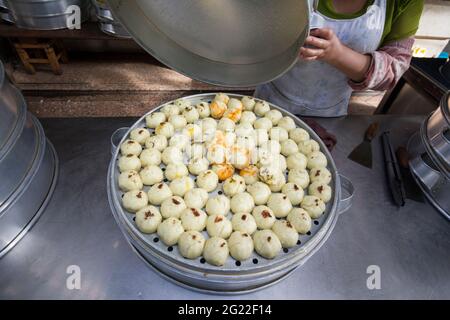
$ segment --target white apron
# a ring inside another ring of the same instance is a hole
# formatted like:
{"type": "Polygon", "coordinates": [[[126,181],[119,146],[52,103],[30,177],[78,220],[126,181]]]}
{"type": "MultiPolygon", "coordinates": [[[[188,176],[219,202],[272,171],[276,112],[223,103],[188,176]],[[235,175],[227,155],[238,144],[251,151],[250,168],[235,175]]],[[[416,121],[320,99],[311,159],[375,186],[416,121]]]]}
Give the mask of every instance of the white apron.
{"type": "MultiPolygon", "coordinates": [[[[351,87],[347,84],[348,78],[344,73],[323,61],[305,61],[299,60],[294,67],[281,77],[272,82],[257,87],[255,93],[256,97],[266,100],[286,109],[295,114],[306,116],[332,117],[343,116],[347,114],[348,105],[352,91],[351,87]]],[[[320,16],[322,27],[327,27],[332,29],[343,44],[360,53],[365,54],[375,51],[379,47],[383,33],[386,15],[386,0],[375,0],[373,4],[367,8],[366,13],[359,17],[352,19],[339,20],[326,17],[319,12],[313,13],[320,16]]]]}

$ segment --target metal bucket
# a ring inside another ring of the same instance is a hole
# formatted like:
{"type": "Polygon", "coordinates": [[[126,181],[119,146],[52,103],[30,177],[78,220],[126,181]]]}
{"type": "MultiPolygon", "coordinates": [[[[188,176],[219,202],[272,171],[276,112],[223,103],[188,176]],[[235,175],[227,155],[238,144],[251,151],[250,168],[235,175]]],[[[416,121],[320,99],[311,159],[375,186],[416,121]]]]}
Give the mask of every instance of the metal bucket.
{"type": "Polygon", "coordinates": [[[70,6],[75,5],[81,9],[81,22],[85,21],[88,17],[88,10],[90,3],[88,0],[16,0],[8,2],[8,5],[14,18],[16,25],[21,28],[43,30],[50,30],[67,28],[67,22],[73,12],[66,13],[66,11],[70,6]]]}
{"type": "Polygon", "coordinates": [[[235,87],[252,86],[268,82],[282,75],[296,63],[300,48],[309,33],[309,21],[311,6],[308,0],[292,0],[276,1],[270,0],[248,1],[235,0],[221,1],[206,1],[201,0],[179,1],[154,0],[150,1],[129,0],[131,1],[108,0],[109,8],[138,44],[160,61],[181,73],[198,80],[218,85],[235,87]]]}
{"type": "Polygon", "coordinates": [[[57,156],[50,142],[46,141],[42,127],[36,118],[30,114],[29,119],[33,122],[33,127],[37,128],[38,133],[39,148],[34,158],[31,166],[25,178],[12,196],[0,206],[0,257],[10,250],[27,232],[34,224],[40,216],[45,208],[53,192],[57,180],[58,166],[57,156]]]}
{"type": "MultiPolygon", "coordinates": [[[[349,209],[354,190],[350,181],[339,174],[330,153],[315,132],[302,121],[288,112],[270,103],[271,108],[279,110],[284,116],[288,116],[295,120],[297,126],[305,129],[319,144],[328,161],[328,168],[332,174],[332,181],[330,185],[333,191],[333,197],[327,204],[325,213],[313,224],[310,233],[305,235],[300,235],[298,245],[285,251],[272,260],[266,259],[254,253],[250,259],[239,263],[229,257],[224,266],[218,267],[207,264],[200,258],[193,260],[186,259],[181,256],[176,246],[168,247],[161,242],[156,234],[143,234],[137,228],[133,220],[133,215],[122,209],[121,198],[122,193],[118,187],[117,179],[119,174],[117,163],[120,150],[113,145],[114,152],[109,167],[107,182],[108,198],[113,215],[123,233],[134,249],[138,251],[144,260],[148,262],[151,267],[177,283],[197,290],[225,294],[234,294],[257,290],[277,282],[286,277],[298,267],[307,261],[323,244],[331,233],[337,221],[339,214],[349,209]]],[[[214,93],[196,95],[183,98],[195,104],[201,101],[211,102],[215,94],[214,93]]],[[[152,110],[136,122],[125,134],[119,143],[123,142],[134,128],[145,127],[145,116],[161,109],[164,105],[152,110]]],[[[242,98],[242,95],[230,94],[229,97],[242,98]]],[[[213,195],[221,191],[220,187],[212,193],[213,195]]]]}

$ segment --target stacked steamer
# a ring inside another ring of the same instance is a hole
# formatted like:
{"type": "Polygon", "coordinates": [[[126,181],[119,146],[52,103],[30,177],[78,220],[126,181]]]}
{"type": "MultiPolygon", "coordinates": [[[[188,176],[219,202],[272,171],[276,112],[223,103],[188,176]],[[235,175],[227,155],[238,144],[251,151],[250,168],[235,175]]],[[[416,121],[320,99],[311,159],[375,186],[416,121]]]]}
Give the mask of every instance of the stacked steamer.
{"type": "Polygon", "coordinates": [[[1,179],[0,188],[0,257],[13,247],[26,233],[32,226],[44,209],[46,204],[52,193],[56,182],[57,170],[57,158],[53,148],[46,139],[42,127],[36,118],[27,112],[25,101],[19,90],[10,84],[6,76],[4,68],[0,61],[0,175],[1,179]]]}
{"type": "Polygon", "coordinates": [[[418,184],[428,199],[434,207],[448,219],[450,220],[450,119],[450,91],[445,94],[440,103],[440,106],[424,120],[419,132],[412,136],[408,144],[408,150],[411,157],[409,162],[411,171],[418,184]]]}
{"type": "Polygon", "coordinates": [[[118,21],[114,18],[106,1],[107,0],[91,0],[96,12],[96,16],[99,21],[99,26],[101,30],[105,33],[116,37],[123,38],[131,38],[129,34],[118,21]]]}
{"type": "Polygon", "coordinates": [[[301,121],[285,111],[264,101],[242,96],[220,93],[191,96],[163,105],[139,120],[124,137],[114,155],[109,168],[108,189],[110,204],[117,222],[132,245],[151,266],[178,283],[198,289],[217,292],[238,292],[254,290],[276,282],[288,275],[318,249],[326,239],[334,226],[338,212],[349,208],[342,203],[340,183],[332,158],[316,134],[301,121]]]}
{"type": "Polygon", "coordinates": [[[20,28],[28,29],[45,30],[65,29],[70,21],[75,11],[71,10],[70,6],[76,6],[80,8],[81,18],[80,16],[81,22],[85,21],[89,16],[89,10],[90,4],[89,0],[2,0],[3,6],[9,10],[12,17],[13,22],[20,28]]]}

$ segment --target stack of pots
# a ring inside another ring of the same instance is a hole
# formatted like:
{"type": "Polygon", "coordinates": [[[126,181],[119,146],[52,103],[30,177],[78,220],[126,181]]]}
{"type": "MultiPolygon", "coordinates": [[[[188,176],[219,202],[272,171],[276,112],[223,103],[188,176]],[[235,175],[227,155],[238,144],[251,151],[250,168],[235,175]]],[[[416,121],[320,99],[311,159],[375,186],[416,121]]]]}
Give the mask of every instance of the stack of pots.
{"type": "Polygon", "coordinates": [[[95,6],[96,16],[99,22],[99,26],[102,31],[107,34],[110,35],[121,38],[132,38],[129,34],[117,20],[113,16],[108,5],[105,0],[92,0],[92,4],[95,6]]]}
{"type": "Polygon", "coordinates": [[[4,67],[0,61],[0,175],[1,179],[0,188],[0,257],[13,247],[27,232],[37,220],[43,211],[54,189],[57,180],[58,164],[57,156],[51,144],[46,139],[42,126],[34,116],[27,112],[26,104],[21,92],[10,83],[5,73],[4,67]]]}
{"type": "Polygon", "coordinates": [[[432,205],[448,219],[450,220],[450,122],[450,91],[445,94],[440,103],[439,107],[424,120],[421,126],[420,131],[413,135],[408,144],[408,150],[411,156],[409,164],[414,178],[432,205]]]}
{"type": "Polygon", "coordinates": [[[27,29],[46,30],[64,29],[67,28],[67,23],[74,11],[68,11],[69,7],[73,5],[78,6],[81,10],[81,21],[85,21],[89,16],[89,0],[0,0],[0,6],[8,10],[10,14],[7,18],[17,25],[18,27],[27,29]]]}

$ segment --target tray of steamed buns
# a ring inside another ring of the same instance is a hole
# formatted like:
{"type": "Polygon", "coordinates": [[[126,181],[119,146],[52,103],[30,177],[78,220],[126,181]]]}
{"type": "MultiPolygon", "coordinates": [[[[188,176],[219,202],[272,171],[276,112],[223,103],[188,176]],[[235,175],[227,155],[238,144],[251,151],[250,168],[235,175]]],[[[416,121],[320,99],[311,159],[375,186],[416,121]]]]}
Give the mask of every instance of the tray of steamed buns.
{"type": "Polygon", "coordinates": [[[190,96],[167,103],[151,111],[135,123],[123,138],[112,160],[109,177],[111,207],[117,220],[132,239],[151,252],[151,257],[159,257],[168,263],[198,270],[218,272],[223,271],[249,270],[280,265],[291,259],[299,259],[315,249],[334,225],[339,195],[336,195],[338,175],[333,160],[320,139],[305,123],[286,111],[265,101],[241,95],[219,93],[190,96]]]}

